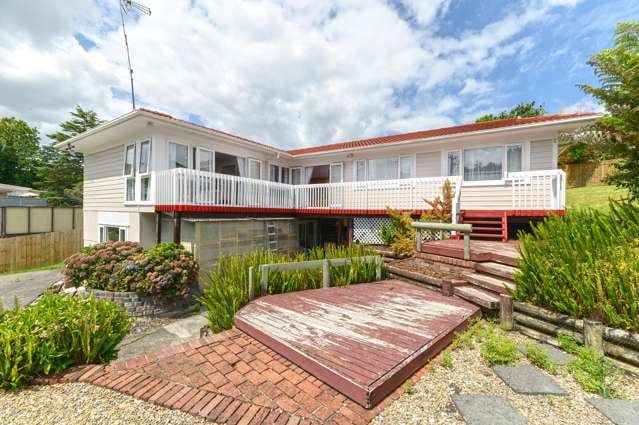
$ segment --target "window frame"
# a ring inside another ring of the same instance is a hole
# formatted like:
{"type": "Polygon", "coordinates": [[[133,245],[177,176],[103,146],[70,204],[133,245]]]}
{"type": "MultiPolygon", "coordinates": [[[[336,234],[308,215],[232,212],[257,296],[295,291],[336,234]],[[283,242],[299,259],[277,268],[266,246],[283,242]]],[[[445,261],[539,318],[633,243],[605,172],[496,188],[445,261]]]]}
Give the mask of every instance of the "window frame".
{"type": "Polygon", "coordinates": [[[333,162],[329,164],[329,182],[330,184],[343,183],[344,181],[344,162],[333,162]],[[340,181],[338,182],[334,182],[332,181],[333,173],[333,166],[339,166],[340,168],[340,181]]]}
{"type": "Polygon", "coordinates": [[[126,241],[128,237],[128,226],[124,226],[109,224],[98,224],[98,243],[108,242],[109,241],[106,237],[108,233],[108,228],[113,228],[118,230],[118,241],[126,241]]]}
{"type": "Polygon", "coordinates": [[[301,167],[291,167],[290,170],[290,184],[293,185],[299,185],[303,184],[303,168],[301,167]],[[299,183],[294,183],[293,180],[293,175],[295,170],[298,170],[299,172],[299,183]]]}
{"type": "Polygon", "coordinates": [[[463,149],[453,149],[445,151],[445,158],[446,162],[445,165],[446,169],[445,176],[452,177],[459,176],[463,177],[463,171],[462,173],[463,165],[463,149]],[[458,168],[458,174],[454,175],[450,173],[450,166],[449,162],[450,158],[449,155],[452,153],[457,153],[459,161],[458,168]]]}
{"type": "Polygon", "coordinates": [[[363,182],[368,181],[368,160],[366,159],[358,159],[354,161],[353,162],[353,181],[356,182],[363,182]],[[358,177],[358,164],[361,164],[359,163],[363,164],[363,179],[360,180],[358,177]]]}
{"type": "Polygon", "coordinates": [[[167,170],[183,168],[187,169],[191,168],[191,163],[193,162],[192,158],[192,153],[189,144],[182,143],[171,140],[167,141],[166,149],[167,170]],[[178,146],[182,146],[186,148],[186,167],[171,167],[171,160],[170,155],[171,143],[178,146]]]}
{"type": "MultiPolygon", "coordinates": [[[[509,166],[508,157],[508,148],[518,146],[520,149],[520,169],[518,172],[524,171],[524,143],[509,143],[504,146],[504,164],[505,164],[503,172],[505,178],[507,178],[510,173],[508,170],[509,166]]],[[[517,172],[516,170],[512,172],[517,172]]]]}
{"type": "Polygon", "coordinates": [[[132,142],[124,145],[124,156],[123,167],[122,174],[123,172],[124,196],[124,203],[135,203],[138,197],[137,194],[137,180],[136,176],[137,164],[136,157],[137,159],[137,142],[132,142]],[[129,147],[133,149],[133,155],[129,174],[127,172],[127,160],[129,151],[129,147]],[[133,194],[133,198],[129,200],[129,184],[131,181],[133,184],[132,192],[133,194]]]}
{"type": "Polygon", "coordinates": [[[202,171],[201,166],[201,162],[202,152],[205,152],[211,155],[211,161],[210,165],[211,169],[208,171],[203,171],[205,172],[215,173],[215,151],[211,149],[200,147],[198,146],[195,150],[195,155],[193,159],[194,168],[198,171],[202,171]]]}
{"type": "Polygon", "coordinates": [[[247,160],[247,177],[253,179],[262,180],[262,175],[261,170],[262,172],[261,166],[262,164],[260,160],[253,158],[248,157],[247,160]],[[257,163],[259,172],[258,171],[259,176],[257,178],[253,177],[251,177],[251,163],[257,163]]]}

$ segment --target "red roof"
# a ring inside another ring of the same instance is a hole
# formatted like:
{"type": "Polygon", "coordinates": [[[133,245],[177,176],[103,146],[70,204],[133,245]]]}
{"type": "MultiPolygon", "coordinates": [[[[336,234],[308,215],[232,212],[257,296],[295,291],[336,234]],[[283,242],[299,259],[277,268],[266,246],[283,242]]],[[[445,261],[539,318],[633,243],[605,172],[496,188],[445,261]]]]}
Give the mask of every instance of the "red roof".
{"type": "Polygon", "coordinates": [[[285,150],[211,128],[180,119],[164,113],[140,107],[140,110],[179,122],[197,126],[212,131],[227,135],[257,145],[293,155],[297,155],[363,147],[390,143],[424,139],[457,134],[469,133],[481,131],[523,125],[565,120],[583,117],[596,117],[598,113],[590,112],[547,115],[535,117],[503,119],[428,130],[364,139],[343,142],[303,148],[289,150],[285,150]]]}
{"type": "Polygon", "coordinates": [[[288,150],[289,154],[296,155],[370,146],[382,144],[415,140],[458,134],[501,128],[522,125],[564,120],[568,119],[598,115],[597,113],[590,112],[586,113],[558,114],[540,116],[536,117],[503,119],[441,128],[387,136],[343,142],[311,147],[288,150]]]}

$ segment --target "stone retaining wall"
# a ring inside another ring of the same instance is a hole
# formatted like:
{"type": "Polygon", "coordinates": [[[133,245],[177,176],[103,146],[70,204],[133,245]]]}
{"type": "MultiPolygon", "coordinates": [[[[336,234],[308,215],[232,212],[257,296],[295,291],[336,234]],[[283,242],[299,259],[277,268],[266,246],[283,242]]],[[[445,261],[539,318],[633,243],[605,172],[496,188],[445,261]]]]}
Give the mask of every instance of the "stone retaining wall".
{"type": "Polygon", "coordinates": [[[92,295],[99,299],[108,300],[122,305],[131,317],[150,316],[166,316],[183,313],[197,309],[196,301],[190,296],[186,298],[177,298],[169,299],[155,296],[140,294],[133,292],[114,292],[80,287],[78,288],[68,288],[64,292],[71,292],[75,295],[92,295]]]}

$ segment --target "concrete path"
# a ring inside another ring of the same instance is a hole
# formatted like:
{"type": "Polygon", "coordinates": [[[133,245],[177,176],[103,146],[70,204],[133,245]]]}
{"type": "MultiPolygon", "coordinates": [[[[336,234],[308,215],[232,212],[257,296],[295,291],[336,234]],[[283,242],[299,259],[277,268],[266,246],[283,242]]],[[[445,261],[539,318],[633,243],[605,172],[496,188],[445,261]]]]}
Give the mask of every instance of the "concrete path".
{"type": "Polygon", "coordinates": [[[593,398],[585,399],[612,422],[616,425],[635,425],[639,423],[639,401],[633,400],[617,400],[593,398]]]}
{"type": "Polygon", "coordinates": [[[520,394],[545,395],[567,395],[567,392],[561,387],[547,374],[538,368],[532,365],[522,365],[513,367],[505,366],[493,366],[493,370],[504,382],[507,385],[516,392],[520,394]]]}
{"type": "Polygon", "coordinates": [[[524,425],[525,422],[521,415],[515,410],[509,401],[502,397],[497,396],[477,395],[467,395],[455,394],[452,397],[454,403],[468,425],[524,425]]]}
{"type": "Polygon", "coordinates": [[[207,324],[207,319],[200,314],[195,314],[178,319],[174,322],[154,329],[150,329],[147,333],[126,338],[119,344],[119,351],[118,360],[123,360],[135,357],[142,354],[156,351],[194,339],[199,338],[201,327],[207,324]]]}
{"type": "Polygon", "coordinates": [[[62,277],[60,269],[27,272],[5,275],[0,275],[0,301],[2,301],[4,308],[11,308],[14,304],[14,297],[18,299],[20,305],[24,306],[35,300],[47,288],[62,277]]]}

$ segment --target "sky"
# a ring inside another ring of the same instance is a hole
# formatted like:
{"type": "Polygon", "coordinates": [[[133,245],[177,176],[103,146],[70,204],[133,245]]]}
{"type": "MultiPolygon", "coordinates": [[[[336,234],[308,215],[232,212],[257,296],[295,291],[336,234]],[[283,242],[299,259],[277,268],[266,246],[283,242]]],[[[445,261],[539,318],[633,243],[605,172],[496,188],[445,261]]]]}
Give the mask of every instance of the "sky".
{"type": "MultiPolygon", "coordinates": [[[[307,146],[460,124],[473,121],[480,115],[497,112],[531,100],[543,103],[549,113],[602,110],[601,106],[582,93],[576,84],[598,84],[591,67],[586,63],[590,55],[612,45],[614,28],[619,21],[639,20],[639,3],[635,0],[521,0],[517,1],[429,0],[141,0],[153,10],[150,16],[131,13],[125,17],[135,78],[136,105],[283,148],[307,146]]],[[[4,0],[0,17],[0,115],[22,118],[40,130],[43,143],[77,104],[96,111],[102,119],[112,119],[131,110],[130,87],[118,0],[4,0]]]]}

